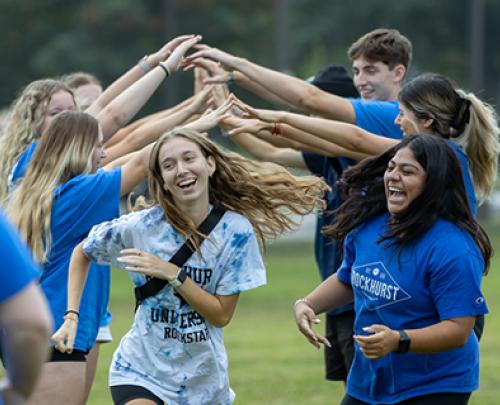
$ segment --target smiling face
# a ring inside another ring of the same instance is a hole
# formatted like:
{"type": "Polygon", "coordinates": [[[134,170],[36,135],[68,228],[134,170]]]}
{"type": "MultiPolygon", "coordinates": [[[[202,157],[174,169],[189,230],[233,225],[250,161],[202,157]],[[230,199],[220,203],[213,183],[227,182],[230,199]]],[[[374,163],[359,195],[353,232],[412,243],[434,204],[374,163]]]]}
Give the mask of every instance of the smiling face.
{"type": "Polygon", "coordinates": [[[399,113],[395,120],[395,122],[401,129],[405,137],[419,133],[424,134],[430,134],[431,132],[430,128],[431,128],[433,122],[431,118],[418,118],[413,111],[406,107],[403,103],[399,103],[399,113]]]}
{"type": "Polygon", "coordinates": [[[412,150],[408,147],[404,147],[398,151],[395,155],[389,162],[384,175],[384,184],[387,203],[387,209],[392,216],[400,214],[407,210],[409,206],[422,192],[425,186],[426,180],[426,172],[415,158],[412,150]]]}
{"type": "Polygon", "coordinates": [[[61,112],[69,110],[71,111],[76,109],[75,103],[72,95],[64,90],[59,90],[51,96],[45,115],[44,121],[40,132],[44,133],[56,115],[61,112]]]}
{"type": "Polygon", "coordinates": [[[363,100],[378,100],[385,101],[395,99],[401,83],[404,77],[405,69],[402,65],[398,65],[391,69],[384,63],[380,61],[376,62],[370,61],[361,56],[353,60],[352,68],[354,84],[363,100]]]}
{"type": "Polygon", "coordinates": [[[161,174],[164,183],[163,187],[170,193],[175,204],[179,207],[187,206],[192,207],[198,206],[202,209],[207,209],[209,201],[209,178],[215,171],[215,163],[212,156],[205,157],[199,146],[194,142],[182,137],[177,137],[167,141],[162,145],[158,155],[159,159],[161,174]]]}

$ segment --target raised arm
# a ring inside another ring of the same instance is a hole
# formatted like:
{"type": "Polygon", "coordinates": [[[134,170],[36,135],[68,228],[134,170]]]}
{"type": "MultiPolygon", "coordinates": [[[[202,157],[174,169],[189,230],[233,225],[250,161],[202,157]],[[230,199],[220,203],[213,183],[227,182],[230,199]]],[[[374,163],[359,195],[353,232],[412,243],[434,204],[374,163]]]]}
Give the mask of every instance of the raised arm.
{"type": "Polygon", "coordinates": [[[167,75],[170,75],[177,71],[186,51],[201,39],[200,35],[192,38],[183,40],[172,53],[165,62],[160,63],[148,73],[129,87],[107,105],[97,116],[102,128],[104,141],[105,142],[120,128],[128,122],[139,110],[147,101],[167,75]]]}
{"type": "Polygon", "coordinates": [[[376,155],[382,153],[399,142],[398,140],[376,135],[360,128],[355,125],[316,117],[312,117],[299,114],[282,111],[255,109],[242,102],[239,100],[235,100],[235,105],[250,116],[255,117],[268,122],[278,122],[287,124],[349,150],[369,155],[376,155]]]}
{"type": "Polygon", "coordinates": [[[203,58],[199,58],[193,61],[193,65],[205,70],[208,76],[204,81],[205,84],[224,84],[228,85],[235,83],[244,88],[252,92],[261,98],[284,108],[297,108],[295,106],[266,89],[258,83],[253,81],[242,73],[234,70],[229,71],[225,70],[217,63],[212,60],[203,58]]]}
{"type": "Polygon", "coordinates": [[[86,111],[88,114],[95,116],[107,105],[122,92],[155,67],[161,62],[165,61],[177,46],[187,39],[193,38],[195,35],[184,35],[175,38],[168,42],[156,52],[145,56],[135,65],[111,84],[101,95],[86,111]]]}
{"type": "MultiPolygon", "coordinates": [[[[272,162],[286,166],[307,169],[307,167],[300,151],[290,148],[285,148],[277,147],[251,134],[252,129],[249,131],[245,131],[237,134],[231,137],[231,140],[249,152],[253,156],[261,160],[272,162]]],[[[232,118],[225,121],[225,128],[233,127],[239,125],[238,122],[239,119],[232,118]]],[[[257,131],[266,129],[266,124],[257,122],[255,124],[255,130],[257,131]]]]}
{"type": "Polygon", "coordinates": [[[151,114],[136,120],[124,127],[120,129],[105,143],[105,147],[108,148],[115,145],[120,142],[121,142],[135,130],[141,126],[145,124],[150,123],[156,120],[161,119],[176,112],[181,109],[182,109],[189,105],[193,100],[193,95],[182,102],[170,108],[165,109],[151,114]]]}
{"type": "Polygon", "coordinates": [[[210,89],[208,88],[203,91],[198,93],[196,97],[192,98],[190,103],[172,113],[150,121],[138,127],[134,130],[125,138],[120,142],[110,147],[105,149],[106,155],[101,164],[105,165],[114,160],[129,153],[140,149],[146,145],[157,140],[162,134],[175,127],[181,124],[193,115],[201,112],[204,107],[209,95],[210,89]]]}
{"type": "Polygon", "coordinates": [[[227,134],[238,143],[241,139],[240,135],[251,133],[257,136],[267,142],[279,147],[288,147],[305,152],[310,152],[331,157],[345,157],[357,160],[361,160],[368,155],[360,153],[344,148],[324,139],[286,124],[268,123],[253,119],[236,119],[232,121],[232,129],[227,134]],[[275,134],[280,136],[273,136],[273,130],[275,134]],[[284,140],[287,145],[282,145],[284,140]]]}
{"type": "Polygon", "coordinates": [[[223,64],[231,70],[237,70],[241,72],[250,79],[300,110],[345,122],[351,123],[355,124],[355,112],[351,103],[348,99],[325,92],[310,84],[300,79],[258,65],[246,59],[234,56],[215,48],[211,48],[205,45],[197,45],[198,51],[188,57],[187,61],[193,61],[200,57],[214,60],[223,64]]]}

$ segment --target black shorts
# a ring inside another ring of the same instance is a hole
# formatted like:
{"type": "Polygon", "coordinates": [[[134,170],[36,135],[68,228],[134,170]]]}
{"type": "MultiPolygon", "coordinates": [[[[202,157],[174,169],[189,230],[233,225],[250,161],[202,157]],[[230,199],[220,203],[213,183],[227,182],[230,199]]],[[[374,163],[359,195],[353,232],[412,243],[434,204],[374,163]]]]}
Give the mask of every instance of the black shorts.
{"type": "Polygon", "coordinates": [[[325,376],[327,380],[340,381],[346,381],[348,373],[352,363],[354,355],[353,328],[355,314],[353,310],[336,315],[326,315],[326,337],[329,341],[332,347],[331,348],[325,347],[325,376]]]}
{"type": "Polygon", "coordinates": [[[126,403],[135,399],[146,399],[150,400],[154,402],[158,405],[164,405],[164,401],[148,390],[140,386],[130,385],[118,385],[114,386],[111,386],[110,389],[114,405],[125,405],[126,403]]]}
{"type": "MultiPolygon", "coordinates": [[[[451,405],[466,405],[468,404],[471,393],[436,393],[438,394],[433,394],[411,398],[397,403],[392,405],[444,405],[442,404],[451,405]]],[[[342,401],[340,405],[371,405],[363,401],[358,400],[346,394],[342,401]]]]}
{"type": "Polygon", "coordinates": [[[63,353],[51,346],[50,359],[46,362],[86,362],[87,360],[88,350],[86,352],[74,349],[71,353],[63,353]]]}

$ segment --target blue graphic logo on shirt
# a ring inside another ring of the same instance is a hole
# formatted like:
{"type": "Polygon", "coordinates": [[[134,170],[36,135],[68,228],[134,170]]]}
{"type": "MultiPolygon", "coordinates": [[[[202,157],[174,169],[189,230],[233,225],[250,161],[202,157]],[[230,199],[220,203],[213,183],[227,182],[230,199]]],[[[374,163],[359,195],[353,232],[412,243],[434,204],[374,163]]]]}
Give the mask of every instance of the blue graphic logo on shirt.
{"type": "Polygon", "coordinates": [[[375,262],[367,264],[353,267],[351,273],[351,281],[352,287],[359,290],[366,299],[366,307],[370,310],[374,310],[406,300],[412,297],[398,284],[382,262],[375,262]]]}

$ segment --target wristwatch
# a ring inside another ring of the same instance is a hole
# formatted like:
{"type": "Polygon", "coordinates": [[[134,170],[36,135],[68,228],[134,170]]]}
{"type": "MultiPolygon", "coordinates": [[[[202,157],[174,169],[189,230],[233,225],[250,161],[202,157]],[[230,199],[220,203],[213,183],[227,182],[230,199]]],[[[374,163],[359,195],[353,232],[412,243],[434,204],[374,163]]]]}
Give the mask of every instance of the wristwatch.
{"type": "Polygon", "coordinates": [[[174,279],[170,280],[169,283],[172,287],[176,288],[182,285],[186,279],[187,278],[187,274],[184,269],[180,268],[177,273],[174,279]]]}
{"type": "Polygon", "coordinates": [[[397,349],[396,353],[406,353],[409,351],[411,340],[407,333],[403,330],[399,330],[398,332],[400,336],[399,341],[398,349],[397,349]]]}

